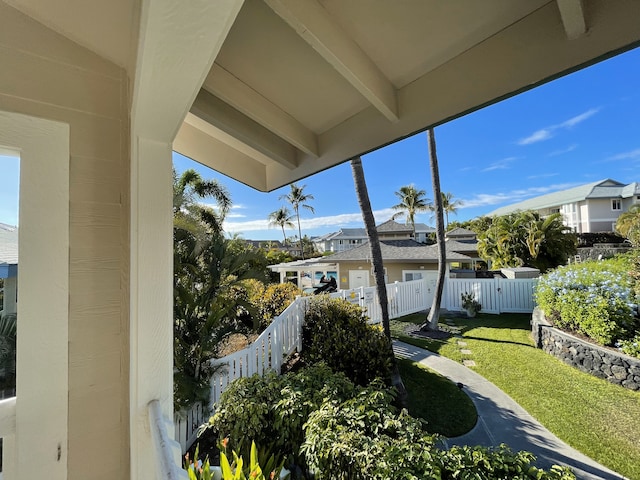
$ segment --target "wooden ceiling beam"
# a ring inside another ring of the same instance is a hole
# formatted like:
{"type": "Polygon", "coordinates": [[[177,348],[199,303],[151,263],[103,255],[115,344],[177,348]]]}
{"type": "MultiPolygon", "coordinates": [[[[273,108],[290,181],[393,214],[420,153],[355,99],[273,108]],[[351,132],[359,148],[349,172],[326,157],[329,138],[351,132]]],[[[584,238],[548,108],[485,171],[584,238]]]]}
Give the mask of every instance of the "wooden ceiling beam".
{"type": "Polygon", "coordinates": [[[200,129],[220,141],[265,165],[275,162],[291,170],[298,166],[296,148],[286,141],[215,96],[205,90],[201,90],[191,108],[190,113],[184,121],[200,129]]]}
{"type": "Polygon", "coordinates": [[[395,88],[368,56],[346,32],[340,28],[326,10],[315,0],[265,0],[272,10],[288,24],[331,65],[359,92],[378,110],[391,122],[397,122],[399,118],[395,88]]]}
{"type": "Polygon", "coordinates": [[[565,31],[569,40],[574,40],[585,34],[587,30],[583,2],[583,0],[557,0],[557,3],[565,31]]]}
{"type": "Polygon", "coordinates": [[[284,111],[219,65],[215,63],[204,82],[203,88],[277,135],[307,154],[318,158],[317,138],[314,133],[284,111]]]}

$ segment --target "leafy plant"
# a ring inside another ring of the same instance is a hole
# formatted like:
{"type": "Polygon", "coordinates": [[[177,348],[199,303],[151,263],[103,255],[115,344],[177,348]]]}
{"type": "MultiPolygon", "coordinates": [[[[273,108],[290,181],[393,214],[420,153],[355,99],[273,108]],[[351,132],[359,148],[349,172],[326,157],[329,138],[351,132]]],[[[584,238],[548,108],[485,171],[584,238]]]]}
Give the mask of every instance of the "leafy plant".
{"type": "Polygon", "coordinates": [[[553,214],[543,218],[537,212],[529,211],[524,211],[493,218],[489,228],[478,232],[478,252],[483,260],[491,262],[494,268],[529,266],[537,268],[544,272],[559,265],[565,265],[568,258],[576,252],[576,236],[564,225],[560,214],[553,214]]]}
{"type": "Polygon", "coordinates": [[[297,458],[299,448],[303,440],[303,426],[311,412],[319,407],[325,398],[342,401],[354,395],[355,387],[344,374],[334,373],[326,364],[319,364],[304,369],[298,372],[279,376],[272,372],[263,377],[255,376],[235,380],[223,394],[214,414],[210,419],[207,428],[212,428],[223,438],[228,437],[233,439],[235,449],[242,451],[241,439],[254,439],[259,445],[271,445],[274,449],[293,460],[297,458]]]}
{"type": "Polygon", "coordinates": [[[369,325],[360,307],[341,299],[333,299],[322,296],[311,299],[305,318],[303,328],[303,342],[302,357],[307,364],[324,362],[335,371],[342,372],[355,383],[362,386],[367,385],[376,378],[381,378],[387,381],[390,377],[391,360],[389,342],[380,327],[369,325]]]}
{"type": "Polygon", "coordinates": [[[0,318],[0,389],[13,389],[16,385],[16,369],[17,313],[3,314],[0,318]]]}
{"type": "Polygon", "coordinates": [[[634,337],[630,339],[621,340],[616,344],[620,350],[627,355],[636,357],[640,358],[640,333],[637,333],[634,337]]]}
{"type": "Polygon", "coordinates": [[[279,315],[295,300],[296,296],[301,295],[300,289],[291,282],[270,284],[265,290],[258,303],[261,317],[265,327],[270,323],[272,319],[279,315]]]}
{"type": "Polygon", "coordinates": [[[244,480],[248,479],[255,480],[262,480],[279,478],[284,463],[276,464],[275,456],[273,454],[263,465],[263,469],[260,465],[258,450],[254,441],[252,441],[249,458],[250,458],[249,464],[245,469],[243,458],[234,451],[232,451],[233,461],[231,464],[226,454],[226,443],[223,444],[224,449],[221,449],[220,460],[222,475],[222,480],[244,480]],[[268,476],[263,472],[267,472],[268,476]]]}
{"type": "Polygon", "coordinates": [[[208,455],[203,463],[199,458],[199,447],[197,446],[194,454],[194,458],[190,460],[188,452],[187,455],[186,453],[183,467],[187,472],[189,480],[212,480],[213,476],[211,470],[208,455]]]}
{"type": "Polygon", "coordinates": [[[598,343],[604,345],[613,345],[616,341],[628,338],[638,329],[637,319],[633,319],[637,305],[637,299],[632,288],[632,281],[629,274],[630,256],[619,256],[612,259],[595,262],[588,262],[562,267],[541,277],[536,288],[535,295],[538,305],[549,319],[559,328],[580,333],[586,335],[598,343]]]}
{"type": "Polygon", "coordinates": [[[474,293],[463,292],[461,295],[462,308],[474,314],[474,315],[481,310],[482,306],[475,298],[474,293]]]}
{"type": "Polygon", "coordinates": [[[555,466],[546,471],[534,467],[535,456],[527,452],[512,453],[504,444],[495,450],[478,447],[455,447],[447,451],[436,448],[438,437],[429,435],[424,431],[422,423],[411,417],[404,411],[397,413],[392,406],[390,392],[373,385],[369,389],[364,389],[355,397],[340,404],[326,400],[317,411],[311,414],[305,428],[305,442],[301,449],[315,477],[324,480],[384,480],[392,478],[415,479],[522,479],[567,480],[575,478],[568,468],[555,466]]]}

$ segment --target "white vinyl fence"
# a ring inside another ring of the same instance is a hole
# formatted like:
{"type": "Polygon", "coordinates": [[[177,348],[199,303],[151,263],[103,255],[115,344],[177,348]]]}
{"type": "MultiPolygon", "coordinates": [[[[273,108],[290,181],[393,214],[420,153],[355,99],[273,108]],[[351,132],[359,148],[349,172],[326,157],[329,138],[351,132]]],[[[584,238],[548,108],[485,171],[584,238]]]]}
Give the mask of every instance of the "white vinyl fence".
{"type": "MultiPolygon", "coordinates": [[[[505,279],[501,278],[485,279],[456,279],[446,278],[442,298],[441,307],[451,311],[462,311],[461,300],[461,293],[473,293],[476,300],[482,304],[482,312],[494,314],[505,313],[531,313],[534,308],[533,290],[537,279],[505,279]]],[[[389,304],[389,315],[391,319],[426,310],[431,307],[435,288],[431,279],[422,279],[406,282],[398,282],[386,285],[389,304]]],[[[363,307],[372,324],[381,322],[381,314],[376,287],[361,287],[356,289],[344,290],[330,295],[335,298],[343,298],[350,302],[358,304],[363,307]]]]}
{"type": "MultiPolygon", "coordinates": [[[[212,365],[220,367],[213,377],[210,404],[218,402],[222,393],[233,380],[255,374],[262,375],[270,370],[279,372],[283,362],[294,350],[302,350],[302,323],[309,297],[299,297],[280,315],[274,319],[267,329],[249,347],[220,359],[213,360],[212,365]]],[[[534,307],[533,292],[536,279],[454,279],[446,278],[441,307],[451,311],[462,311],[460,295],[465,292],[473,293],[482,306],[482,312],[489,313],[516,312],[531,313],[534,307]]],[[[390,319],[430,309],[434,291],[432,279],[421,279],[408,282],[398,282],[387,285],[390,319]]],[[[178,412],[174,418],[176,439],[184,451],[195,441],[198,427],[208,419],[211,411],[199,404],[189,411],[178,412]]],[[[331,294],[331,298],[341,298],[363,307],[372,324],[381,323],[381,312],[375,287],[361,287],[356,289],[344,290],[331,294]]]]}
{"type": "MultiPolygon", "coordinates": [[[[299,296],[280,316],[274,318],[272,322],[250,346],[220,359],[212,360],[212,365],[219,367],[211,379],[211,387],[210,404],[218,403],[222,393],[231,382],[237,378],[250,376],[256,373],[262,375],[270,370],[279,372],[283,362],[294,350],[301,350],[302,333],[301,328],[308,298],[299,296]]],[[[179,412],[174,416],[175,430],[175,438],[184,451],[195,441],[198,427],[207,420],[212,411],[197,403],[191,410],[179,412]]]]}

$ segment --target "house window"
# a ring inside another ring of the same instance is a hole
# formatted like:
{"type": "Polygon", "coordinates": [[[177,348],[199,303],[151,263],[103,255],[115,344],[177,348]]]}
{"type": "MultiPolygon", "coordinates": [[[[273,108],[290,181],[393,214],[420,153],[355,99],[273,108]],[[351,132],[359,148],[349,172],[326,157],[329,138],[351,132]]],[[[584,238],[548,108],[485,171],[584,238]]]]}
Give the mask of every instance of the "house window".
{"type": "Polygon", "coordinates": [[[407,271],[403,270],[403,281],[406,282],[415,280],[419,280],[423,278],[423,272],[421,271],[407,271]]]}
{"type": "Polygon", "coordinates": [[[619,199],[612,199],[612,203],[611,203],[613,212],[614,211],[620,211],[621,209],[621,200],[619,199]]]}

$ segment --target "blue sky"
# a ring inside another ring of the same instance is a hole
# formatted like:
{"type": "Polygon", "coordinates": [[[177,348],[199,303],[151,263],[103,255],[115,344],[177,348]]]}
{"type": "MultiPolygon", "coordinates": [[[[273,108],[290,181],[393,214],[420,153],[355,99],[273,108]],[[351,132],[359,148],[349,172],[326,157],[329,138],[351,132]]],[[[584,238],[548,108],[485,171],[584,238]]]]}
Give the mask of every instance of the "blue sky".
{"type": "MultiPolygon", "coordinates": [[[[640,48],[626,53],[440,126],[435,129],[441,176],[441,188],[465,203],[453,220],[465,220],[488,213],[497,207],[542,194],[610,177],[625,183],[640,181],[640,48]]],[[[389,208],[398,202],[394,192],[404,185],[413,184],[426,191],[429,198],[433,198],[429,171],[426,134],[422,133],[364,156],[363,165],[372,205],[378,222],[387,221],[394,212],[389,208]]],[[[315,214],[301,211],[303,234],[318,235],[347,227],[362,227],[362,221],[354,190],[349,162],[300,181],[314,197],[315,214]]],[[[287,186],[270,193],[261,193],[174,153],[174,165],[178,171],[193,167],[206,178],[216,178],[229,188],[234,205],[225,225],[225,231],[238,234],[247,239],[281,239],[281,230],[267,226],[267,215],[284,204],[278,198],[289,191],[287,186]]],[[[0,156],[0,176],[3,180],[3,188],[0,192],[0,223],[16,224],[17,162],[0,156]]],[[[420,214],[415,221],[431,223],[430,214],[420,214]]]]}

